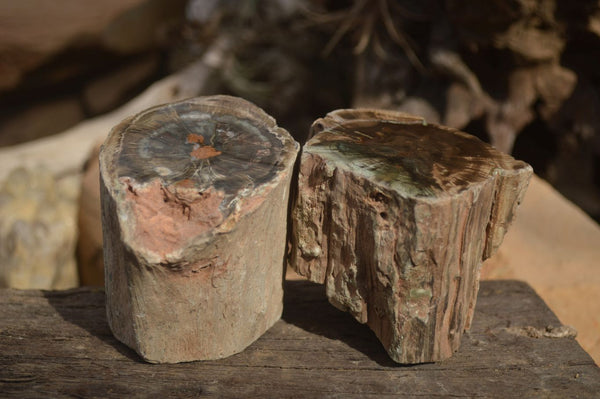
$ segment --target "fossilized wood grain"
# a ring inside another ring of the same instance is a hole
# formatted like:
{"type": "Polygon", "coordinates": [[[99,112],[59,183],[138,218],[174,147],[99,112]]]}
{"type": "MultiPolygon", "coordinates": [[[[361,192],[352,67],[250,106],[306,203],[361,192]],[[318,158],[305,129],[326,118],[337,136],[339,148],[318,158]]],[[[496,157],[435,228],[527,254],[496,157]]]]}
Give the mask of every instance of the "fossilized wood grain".
{"type": "Polygon", "coordinates": [[[100,156],[108,320],[116,337],[137,351],[144,359],[154,362],[173,362],[220,358],[239,352],[261,335],[280,317],[282,309],[282,289],[289,186],[298,144],[265,113],[247,101],[227,96],[214,96],[193,99],[152,108],[124,121],[113,129],[104,145],[100,156]]]}
{"type": "Polygon", "coordinates": [[[301,159],[297,197],[292,213],[293,230],[291,244],[290,263],[297,272],[313,281],[325,284],[330,302],[372,328],[394,360],[401,363],[416,363],[445,359],[458,349],[463,332],[468,329],[472,318],[479,281],[479,267],[499,246],[532,174],[530,166],[496,150],[472,136],[452,129],[426,123],[423,119],[400,113],[366,110],[338,110],[313,123],[311,138],[304,147],[301,159]]]}

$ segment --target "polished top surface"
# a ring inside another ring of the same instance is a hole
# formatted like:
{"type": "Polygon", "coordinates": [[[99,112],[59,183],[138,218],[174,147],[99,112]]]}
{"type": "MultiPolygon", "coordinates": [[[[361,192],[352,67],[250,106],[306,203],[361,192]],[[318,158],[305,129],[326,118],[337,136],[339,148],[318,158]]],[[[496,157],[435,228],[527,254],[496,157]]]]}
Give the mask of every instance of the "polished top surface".
{"type": "Polygon", "coordinates": [[[361,174],[372,180],[409,196],[423,197],[460,192],[469,186],[487,179],[493,174],[526,167],[526,164],[498,151],[475,137],[459,131],[426,123],[422,120],[401,121],[355,118],[357,119],[335,120],[327,117],[316,122],[320,124],[321,131],[308,141],[305,151],[313,154],[322,155],[338,167],[361,174]]]}

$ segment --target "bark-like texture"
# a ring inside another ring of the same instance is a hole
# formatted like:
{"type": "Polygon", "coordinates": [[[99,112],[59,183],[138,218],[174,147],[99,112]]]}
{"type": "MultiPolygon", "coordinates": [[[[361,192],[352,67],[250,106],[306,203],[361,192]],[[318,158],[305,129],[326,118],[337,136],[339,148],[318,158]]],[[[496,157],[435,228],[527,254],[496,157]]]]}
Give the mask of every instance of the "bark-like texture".
{"type": "Polygon", "coordinates": [[[221,358],[241,351],[261,335],[279,319],[282,311],[282,287],[289,187],[298,144],[263,111],[247,101],[226,96],[198,98],[152,108],[124,121],[113,129],[103,147],[100,157],[101,190],[108,320],[114,335],[150,362],[174,362],[221,358]]]}
{"type": "Polygon", "coordinates": [[[463,332],[469,328],[477,295],[480,263],[497,249],[524,193],[532,173],[531,167],[462,132],[440,126],[427,124],[423,119],[400,113],[364,110],[338,110],[313,123],[312,137],[304,147],[300,167],[298,195],[292,213],[293,228],[290,261],[297,272],[313,281],[325,284],[328,298],[333,305],[352,314],[360,323],[367,323],[376,334],[392,358],[398,363],[420,363],[445,359],[458,349],[463,332]]]}

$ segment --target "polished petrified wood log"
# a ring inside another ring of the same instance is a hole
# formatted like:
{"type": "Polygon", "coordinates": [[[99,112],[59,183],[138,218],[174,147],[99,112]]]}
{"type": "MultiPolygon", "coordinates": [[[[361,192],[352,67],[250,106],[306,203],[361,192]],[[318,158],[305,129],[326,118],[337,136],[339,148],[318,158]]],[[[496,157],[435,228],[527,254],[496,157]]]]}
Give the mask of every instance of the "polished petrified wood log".
{"type": "Polygon", "coordinates": [[[247,101],[227,96],[197,98],[152,108],[125,120],[112,130],[100,153],[101,191],[108,321],[115,336],[150,362],[174,362],[221,358],[243,350],[278,320],[282,311],[282,292],[289,186],[298,145],[286,131],[276,126],[275,121],[260,109],[247,101]]]}
{"type": "Polygon", "coordinates": [[[469,328],[478,290],[480,266],[499,246],[532,174],[531,166],[498,151],[474,137],[456,130],[426,123],[423,119],[400,113],[368,110],[338,110],[315,122],[301,158],[298,193],[292,213],[291,265],[300,274],[325,285],[328,298],[333,305],[352,314],[359,322],[369,324],[393,360],[400,363],[415,363],[437,361],[448,357],[459,347],[461,335],[469,328]]]}

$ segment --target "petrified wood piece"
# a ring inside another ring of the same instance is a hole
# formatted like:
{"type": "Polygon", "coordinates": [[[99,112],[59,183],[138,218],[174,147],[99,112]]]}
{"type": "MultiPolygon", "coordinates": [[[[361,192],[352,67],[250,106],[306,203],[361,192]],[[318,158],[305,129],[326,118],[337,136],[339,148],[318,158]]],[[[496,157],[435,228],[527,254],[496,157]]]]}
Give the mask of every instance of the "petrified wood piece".
{"type": "Polygon", "coordinates": [[[311,138],[304,147],[301,160],[298,193],[292,213],[292,235],[290,263],[297,272],[313,281],[325,284],[328,298],[333,305],[352,314],[359,322],[369,324],[393,360],[400,363],[420,363],[445,359],[458,349],[463,332],[469,328],[477,295],[480,263],[498,248],[532,174],[531,166],[498,151],[474,137],[456,130],[426,123],[422,118],[394,112],[366,110],[337,110],[314,122],[311,131],[311,138]]]}
{"type": "Polygon", "coordinates": [[[276,126],[275,121],[256,106],[242,99],[225,96],[197,98],[152,108],[125,120],[111,131],[100,155],[101,190],[108,321],[115,336],[150,362],[174,362],[221,358],[241,351],[259,337],[279,319],[282,311],[282,289],[289,186],[298,145],[286,131],[276,126]]]}

